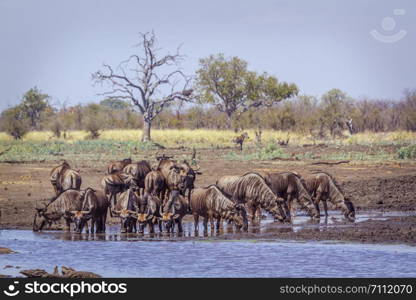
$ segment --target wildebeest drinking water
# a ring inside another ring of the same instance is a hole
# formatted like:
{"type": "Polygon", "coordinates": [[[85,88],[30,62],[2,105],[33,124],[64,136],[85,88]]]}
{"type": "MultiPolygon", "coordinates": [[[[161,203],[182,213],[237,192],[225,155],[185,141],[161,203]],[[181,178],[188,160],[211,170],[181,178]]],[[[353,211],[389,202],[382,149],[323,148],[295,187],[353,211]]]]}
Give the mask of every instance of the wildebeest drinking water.
{"type": "Polygon", "coordinates": [[[139,195],[132,189],[134,188],[129,188],[124,192],[120,194],[119,199],[116,204],[111,210],[112,211],[112,215],[120,218],[121,228],[121,233],[126,233],[136,232],[137,230],[136,224],[137,220],[137,214],[139,195]]]}
{"type": "Polygon", "coordinates": [[[223,219],[234,222],[237,228],[245,227],[246,230],[248,225],[246,221],[247,219],[244,204],[235,203],[230,199],[215,185],[211,185],[204,188],[197,188],[192,191],[190,204],[195,223],[195,231],[198,231],[198,222],[199,216],[203,217],[204,232],[207,232],[207,224],[210,220],[212,231],[214,228],[214,218],[217,221],[216,226],[217,231],[220,227],[221,218],[223,219]]]}
{"type": "Polygon", "coordinates": [[[277,196],[282,197],[285,201],[285,205],[286,213],[293,221],[292,203],[294,199],[298,202],[302,209],[305,209],[310,216],[315,219],[320,219],[319,213],[316,208],[314,203],[309,193],[306,189],[299,176],[291,172],[274,172],[272,173],[266,173],[264,177],[266,182],[277,196]]]}
{"type": "Polygon", "coordinates": [[[81,210],[77,211],[71,211],[72,218],[75,225],[75,232],[81,233],[85,225],[86,227],[86,232],[89,233],[87,221],[91,219],[91,233],[94,233],[94,228],[96,225],[96,233],[104,233],[106,229],[107,210],[109,206],[109,202],[105,194],[101,191],[97,191],[89,187],[85,190],[80,192],[80,196],[82,203],[81,210]]]}
{"type": "Polygon", "coordinates": [[[252,222],[254,222],[257,208],[260,207],[273,214],[275,218],[282,222],[287,218],[282,207],[283,199],[275,195],[268,185],[266,183],[264,179],[260,174],[254,172],[250,172],[240,176],[224,176],[217,180],[216,185],[226,194],[230,195],[232,200],[238,203],[246,203],[251,210],[252,222]]]}
{"type": "Polygon", "coordinates": [[[186,215],[189,210],[187,200],[182,196],[178,190],[172,191],[168,200],[164,202],[160,210],[160,214],[162,218],[162,231],[165,233],[173,232],[174,230],[175,224],[177,224],[179,233],[183,233],[182,222],[182,218],[186,215]]]}
{"type": "Polygon", "coordinates": [[[162,201],[154,195],[149,194],[145,193],[146,194],[138,199],[137,218],[138,232],[143,233],[146,226],[149,226],[149,232],[154,234],[154,225],[157,224],[159,225],[159,230],[162,231],[160,209],[162,205],[162,201]]]}
{"type": "Polygon", "coordinates": [[[66,190],[58,196],[55,200],[50,202],[42,207],[36,207],[36,211],[33,224],[33,230],[36,231],[42,230],[45,225],[51,222],[61,220],[59,219],[64,218],[66,222],[66,230],[70,231],[70,223],[72,222],[71,211],[77,211],[81,210],[82,205],[82,201],[80,195],[80,191],[76,190],[66,190]]]}
{"type": "Polygon", "coordinates": [[[81,177],[78,171],[73,170],[68,163],[65,161],[58,166],[52,169],[50,175],[50,180],[55,192],[56,196],[60,195],[64,191],[70,189],[80,190],[81,185],[82,181],[81,177]]]}
{"type": "Polygon", "coordinates": [[[328,216],[327,209],[327,200],[329,200],[337,209],[341,209],[345,217],[350,220],[355,220],[355,209],[353,203],[348,199],[344,195],[342,190],[340,186],[334,178],[329,174],[325,172],[319,171],[320,172],[315,172],[303,178],[305,186],[310,194],[314,197],[314,201],[319,212],[319,202],[322,200],[326,216],[328,216]]]}

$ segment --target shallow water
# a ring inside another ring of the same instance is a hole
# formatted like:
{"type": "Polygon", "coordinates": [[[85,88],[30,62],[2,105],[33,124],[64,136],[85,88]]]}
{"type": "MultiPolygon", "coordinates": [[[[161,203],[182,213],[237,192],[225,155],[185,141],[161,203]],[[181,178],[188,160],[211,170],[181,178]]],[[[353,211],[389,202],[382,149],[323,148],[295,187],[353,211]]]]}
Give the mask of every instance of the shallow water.
{"type": "MultiPolygon", "coordinates": [[[[319,225],[310,223],[308,217],[301,215],[297,216],[293,225],[282,225],[274,223],[268,219],[262,221],[262,225],[250,227],[250,231],[259,233],[259,240],[244,239],[244,234],[235,233],[231,227],[224,224],[224,228],[218,233],[209,233],[206,237],[200,232],[196,238],[193,231],[193,222],[184,223],[184,236],[163,237],[158,235],[152,237],[146,234],[142,237],[132,234],[119,234],[119,226],[110,226],[106,235],[94,235],[47,231],[40,233],[24,230],[0,230],[0,245],[14,250],[19,253],[0,256],[0,274],[18,275],[20,269],[40,268],[51,272],[55,265],[67,265],[79,270],[92,271],[107,277],[330,277],[416,277],[416,247],[401,245],[367,245],[355,243],[293,242],[261,239],[262,234],[272,230],[291,230],[295,231],[313,227],[321,231],[327,226],[351,226],[337,214],[332,212],[326,223],[324,217],[319,225]],[[2,269],[10,264],[13,268],[2,269]]],[[[370,212],[357,217],[357,223],[369,219],[381,219],[403,214],[392,212],[386,214],[370,212]]]]}

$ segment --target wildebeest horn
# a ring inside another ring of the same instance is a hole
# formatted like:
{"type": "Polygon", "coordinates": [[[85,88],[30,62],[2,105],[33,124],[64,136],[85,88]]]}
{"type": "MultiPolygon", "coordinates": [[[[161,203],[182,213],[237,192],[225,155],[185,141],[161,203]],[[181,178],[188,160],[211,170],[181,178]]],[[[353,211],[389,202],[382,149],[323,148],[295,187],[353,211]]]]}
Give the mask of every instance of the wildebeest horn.
{"type": "Polygon", "coordinates": [[[200,170],[200,166],[198,163],[194,169],[194,171],[199,171],[200,170]]]}

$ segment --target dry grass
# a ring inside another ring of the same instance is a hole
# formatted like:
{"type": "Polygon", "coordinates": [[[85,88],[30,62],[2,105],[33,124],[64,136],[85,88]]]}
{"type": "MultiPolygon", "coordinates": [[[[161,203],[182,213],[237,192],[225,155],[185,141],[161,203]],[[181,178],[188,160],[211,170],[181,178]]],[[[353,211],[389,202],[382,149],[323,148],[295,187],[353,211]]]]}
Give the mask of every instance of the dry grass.
{"type": "MultiPolygon", "coordinates": [[[[386,144],[404,144],[413,143],[416,139],[416,133],[403,131],[380,133],[375,133],[365,132],[352,135],[345,134],[345,138],[341,139],[315,139],[309,135],[304,135],[297,133],[268,130],[264,130],[262,136],[262,142],[265,144],[289,138],[291,145],[298,145],[318,143],[357,145],[386,144]]],[[[228,147],[231,146],[231,140],[237,135],[232,131],[199,129],[195,130],[185,129],[170,129],[162,130],[154,129],[152,132],[152,139],[156,142],[167,147],[178,147],[183,146],[187,147],[206,148],[228,147]]],[[[60,141],[72,142],[85,140],[89,134],[85,131],[69,131],[66,136],[65,140],[62,136],[59,140],[53,136],[52,132],[48,131],[30,132],[23,138],[23,141],[33,142],[60,141]]],[[[130,141],[138,141],[142,133],[142,130],[131,130],[124,129],[120,130],[102,130],[99,140],[130,141]]],[[[256,144],[254,130],[247,130],[249,137],[246,145],[252,145],[256,144]]],[[[0,142],[10,142],[14,139],[5,133],[0,133],[0,142]]]]}

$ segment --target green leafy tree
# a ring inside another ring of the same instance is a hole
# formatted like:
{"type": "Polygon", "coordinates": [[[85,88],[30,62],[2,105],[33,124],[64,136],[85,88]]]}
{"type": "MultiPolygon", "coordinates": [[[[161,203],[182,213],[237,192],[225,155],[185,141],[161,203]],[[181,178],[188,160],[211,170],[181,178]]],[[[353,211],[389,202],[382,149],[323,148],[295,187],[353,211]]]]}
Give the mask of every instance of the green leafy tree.
{"type": "Polygon", "coordinates": [[[322,105],[321,115],[320,118],[322,125],[329,129],[330,133],[334,137],[337,135],[342,135],[342,129],[346,126],[344,126],[349,118],[350,109],[349,105],[350,99],[345,93],[338,89],[331,89],[321,97],[322,105]]]}
{"type": "Polygon", "coordinates": [[[29,120],[31,128],[35,130],[39,128],[42,113],[51,108],[48,102],[49,96],[42,93],[35,87],[27,91],[23,97],[22,103],[20,104],[22,112],[24,113],[29,120]]]}
{"type": "Polygon", "coordinates": [[[12,136],[16,140],[23,138],[25,134],[29,131],[29,125],[28,121],[25,117],[24,113],[20,105],[11,108],[4,111],[1,116],[2,122],[2,129],[12,136]]]}
{"type": "Polygon", "coordinates": [[[237,57],[225,58],[223,54],[216,54],[200,60],[200,67],[197,71],[197,83],[200,93],[200,102],[212,104],[221,112],[227,115],[228,128],[231,128],[234,116],[238,119],[241,115],[250,109],[265,106],[270,106],[277,102],[297,94],[298,90],[295,84],[289,84],[285,82],[280,83],[277,78],[264,73],[260,75],[247,69],[247,62],[237,57]]]}

